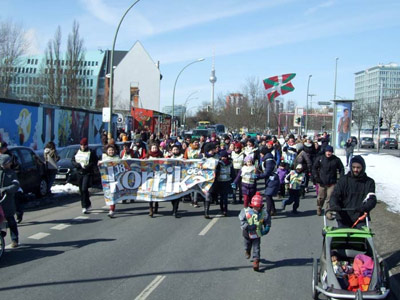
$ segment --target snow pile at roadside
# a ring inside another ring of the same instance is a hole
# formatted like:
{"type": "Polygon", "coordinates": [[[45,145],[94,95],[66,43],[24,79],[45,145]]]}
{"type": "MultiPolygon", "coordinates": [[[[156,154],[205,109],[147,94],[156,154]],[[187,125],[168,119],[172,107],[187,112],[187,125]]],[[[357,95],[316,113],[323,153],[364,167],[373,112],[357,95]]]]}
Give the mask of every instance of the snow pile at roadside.
{"type": "MultiPolygon", "coordinates": [[[[375,180],[377,199],[387,204],[390,211],[400,213],[400,187],[399,183],[400,163],[400,158],[388,154],[368,153],[361,153],[359,152],[355,155],[362,155],[366,163],[366,171],[367,175],[375,180]]],[[[345,166],[345,156],[338,156],[342,161],[345,166]]]]}
{"type": "Polygon", "coordinates": [[[64,185],[55,185],[51,187],[51,192],[54,194],[70,194],[79,193],[79,187],[71,184],[69,183],[68,183],[64,185]]]}

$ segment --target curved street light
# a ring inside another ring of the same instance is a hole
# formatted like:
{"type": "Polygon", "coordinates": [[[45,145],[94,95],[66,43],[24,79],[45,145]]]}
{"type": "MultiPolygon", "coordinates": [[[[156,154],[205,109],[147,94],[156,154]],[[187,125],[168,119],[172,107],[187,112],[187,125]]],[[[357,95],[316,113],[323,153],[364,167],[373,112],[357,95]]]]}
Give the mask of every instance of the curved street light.
{"type": "Polygon", "coordinates": [[[112,118],[113,98],[113,77],[114,69],[113,71],[114,51],[117,37],[119,29],[123,20],[131,8],[137,4],[140,0],[136,0],[125,12],[120,21],[116,30],[114,37],[113,44],[111,52],[110,65],[111,65],[110,72],[110,78],[109,99],[109,123],[108,134],[108,138],[112,138],[112,118]]]}
{"type": "Polygon", "coordinates": [[[175,133],[175,124],[174,120],[175,116],[174,108],[175,104],[175,91],[177,82],[181,74],[186,68],[195,63],[200,62],[205,60],[204,58],[200,58],[196,60],[191,62],[182,68],[180,72],[178,74],[175,81],[173,91],[172,108],[172,116],[171,120],[172,124],[172,128],[171,133],[175,133]]]}

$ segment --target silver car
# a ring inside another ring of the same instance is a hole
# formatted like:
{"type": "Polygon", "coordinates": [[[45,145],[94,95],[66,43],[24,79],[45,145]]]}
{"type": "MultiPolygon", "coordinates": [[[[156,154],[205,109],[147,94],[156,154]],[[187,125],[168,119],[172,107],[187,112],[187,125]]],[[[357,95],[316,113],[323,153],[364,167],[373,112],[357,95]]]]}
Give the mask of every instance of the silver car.
{"type": "Polygon", "coordinates": [[[360,147],[363,148],[375,148],[375,145],[373,139],[370,137],[362,137],[360,140],[360,147]]]}

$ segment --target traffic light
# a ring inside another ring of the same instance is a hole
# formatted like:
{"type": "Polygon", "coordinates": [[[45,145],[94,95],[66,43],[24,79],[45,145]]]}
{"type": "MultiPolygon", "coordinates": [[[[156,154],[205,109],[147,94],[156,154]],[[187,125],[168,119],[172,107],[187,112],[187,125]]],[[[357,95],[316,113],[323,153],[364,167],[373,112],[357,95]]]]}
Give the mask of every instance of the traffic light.
{"type": "Polygon", "coordinates": [[[240,109],[238,106],[236,109],[236,115],[239,115],[240,113],[240,109]]]}
{"type": "Polygon", "coordinates": [[[382,127],[383,123],[383,117],[380,117],[379,120],[379,127],[382,127]]]}

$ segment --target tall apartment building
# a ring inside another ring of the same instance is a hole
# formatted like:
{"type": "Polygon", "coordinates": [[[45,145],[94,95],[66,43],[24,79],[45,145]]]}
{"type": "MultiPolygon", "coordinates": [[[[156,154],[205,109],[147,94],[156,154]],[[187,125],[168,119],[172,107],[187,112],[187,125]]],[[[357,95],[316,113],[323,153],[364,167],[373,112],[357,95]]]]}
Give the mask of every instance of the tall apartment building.
{"type": "Polygon", "coordinates": [[[383,98],[390,98],[395,97],[400,94],[400,65],[393,63],[387,64],[380,64],[376,66],[355,73],[355,100],[361,100],[365,103],[371,103],[379,101],[380,91],[380,84],[383,84],[382,94],[383,98]]]}

